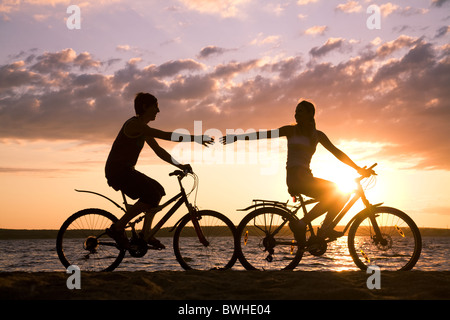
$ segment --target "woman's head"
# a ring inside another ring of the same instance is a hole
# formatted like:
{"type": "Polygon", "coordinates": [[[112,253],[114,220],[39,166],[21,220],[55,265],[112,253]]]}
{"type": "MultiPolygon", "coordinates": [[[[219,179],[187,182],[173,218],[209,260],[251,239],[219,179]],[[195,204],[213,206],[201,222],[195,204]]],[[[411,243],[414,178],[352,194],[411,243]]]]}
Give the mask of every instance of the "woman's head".
{"type": "Polygon", "coordinates": [[[295,118],[298,124],[305,123],[312,121],[314,121],[315,109],[314,105],[311,103],[305,100],[304,100],[297,104],[295,114],[295,118]]]}
{"type": "Polygon", "coordinates": [[[295,118],[302,134],[310,138],[312,144],[315,144],[317,142],[316,125],[314,117],[315,115],[315,109],[314,105],[310,102],[303,100],[297,105],[295,113],[295,118]]]}

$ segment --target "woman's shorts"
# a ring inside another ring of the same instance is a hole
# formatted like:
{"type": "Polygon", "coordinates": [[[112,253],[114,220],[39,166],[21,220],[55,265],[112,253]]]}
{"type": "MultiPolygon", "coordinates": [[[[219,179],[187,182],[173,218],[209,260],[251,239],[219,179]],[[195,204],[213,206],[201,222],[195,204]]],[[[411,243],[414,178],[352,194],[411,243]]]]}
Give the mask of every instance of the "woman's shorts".
{"type": "Polygon", "coordinates": [[[314,177],[309,169],[301,167],[292,167],[287,169],[287,180],[288,192],[293,196],[301,194],[321,200],[336,196],[338,191],[337,185],[330,181],[314,177]]]}
{"type": "Polygon", "coordinates": [[[108,184],[117,191],[121,191],[129,197],[134,200],[138,199],[142,202],[147,204],[155,208],[160,202],[161,198],[165,195],[165,191],[162,185],[155,180],[147,176],[136,170],[127,170],[126,172],[122,172],[119,174],[109,175],[107,176],[108,184]]]}

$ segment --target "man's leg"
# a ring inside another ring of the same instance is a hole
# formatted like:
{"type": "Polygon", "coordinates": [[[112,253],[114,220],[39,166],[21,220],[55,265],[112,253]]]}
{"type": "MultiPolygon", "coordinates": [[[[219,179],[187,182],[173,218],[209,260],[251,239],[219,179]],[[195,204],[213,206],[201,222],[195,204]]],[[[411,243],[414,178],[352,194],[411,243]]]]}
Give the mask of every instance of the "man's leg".
{"type": "Polygon", "coordinates": [[[149,234],[151,230],[152,224],[152,222],[156,213],[159,210],[156,208],[151,208],[153,209],[148,209],[145,214],[144,224],[143,227],[144,238],[147,242],[149,239],[149,234]]]}
{"type": "Polygon", "coordinates": [[[126,213],[114,224],[116,229],[120,230],[125,228],[129,221],[141,213],[149,210],[149,205],[139,200],[132,206],[130,206],[126,213]]]}
{"type": "Polygon", "coordinates": [[[157,239],[154,236],[150,237],[150,233],[152,225],[152,220],[153,222],[154,217],[158,211],[158,208],[152,208],[146,212],[143,228],[142,233],[143,231],[143,237],[146,242],[155,248],[160,249],[165,249],[165,246],[157,239]]]}
{"type": "Polygon", "coordinates": [[[127,207],[127,212],[116,222],[112,224],[110,228],[107,229],[107,234],[115,240],[119,246],[123,249],[127,249],[129,246],[129,242],[125,232],[125,228],[129,221],[135,217],[142,212],[147,210],[148,205],[140,201],[138,201],[132,206],[127,207]]]}

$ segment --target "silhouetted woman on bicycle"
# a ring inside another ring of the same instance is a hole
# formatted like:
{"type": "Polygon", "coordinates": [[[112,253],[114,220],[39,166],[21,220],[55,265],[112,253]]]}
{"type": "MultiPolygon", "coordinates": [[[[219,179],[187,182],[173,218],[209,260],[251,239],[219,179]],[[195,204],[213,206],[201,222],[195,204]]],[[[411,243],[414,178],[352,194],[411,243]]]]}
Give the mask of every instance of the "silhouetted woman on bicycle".
{"type": "MultiPolygon", "coordinates": [[[[322,131],[317,130],[314,117],[315,113],[315,108],[313,104],[307,101],[302,101],[296,106],[295,116],[296,124],[284,126],[276,130],[266,132],[262,135],[256,131],[256,139],[264,138],[287,137],[288,148],[287,163],[287,180],[288,192],[293,196],[301,194],[320,200],[318,204],[301,220],[305,223],[302,227],[324,213],[328,212],[319,231],[320,237],[333,239],[341,235],[328,225],[330,224],[348,200],[348,196],[339,192],[337,185],[330,181],[314,177],[310,169],[310,165],[311,159],[316,150],[317,144],[320,143],[338,159],[361,173],[367,170],[358,166],[344,153],[335,146],[322,131]]],[[[228,135],[221,140],[224,144],[248,138],[250,137],[247,133],[242,135],[228,135]]]]}

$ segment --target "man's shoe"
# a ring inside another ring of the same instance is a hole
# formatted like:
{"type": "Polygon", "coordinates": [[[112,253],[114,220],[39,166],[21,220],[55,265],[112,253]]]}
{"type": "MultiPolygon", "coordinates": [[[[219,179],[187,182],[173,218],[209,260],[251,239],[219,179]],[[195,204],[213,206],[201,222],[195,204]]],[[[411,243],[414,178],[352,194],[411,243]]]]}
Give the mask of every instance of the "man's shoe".
{"type": "MultiPolygon", "coordinates": [[[[150,249],[152,249],[161,250],[166,248],[164,244],[163,244],[157,239],[153,237],[146,241],[149,246],[150,244],[150,249]]],[[[140,238],[145,240],[144,233],[142,232],[140,232],[139,235],[140,238]]]]}
{"type": "Polygon", "coordinates": [[[114,223],[110,226],[111,227],[106,229],[106,234],[116,241],[117,244],[119,249],[123,249],[124,250],[129,248],[130,246],[129,241],[127,237],[124,229],[117,229],[114,223]]]}
{"type": "Polygon", "coordinates": [[[146,242],[154,249],[161,250],[166,248],[159,240],[153,237],[146,242]]]}

